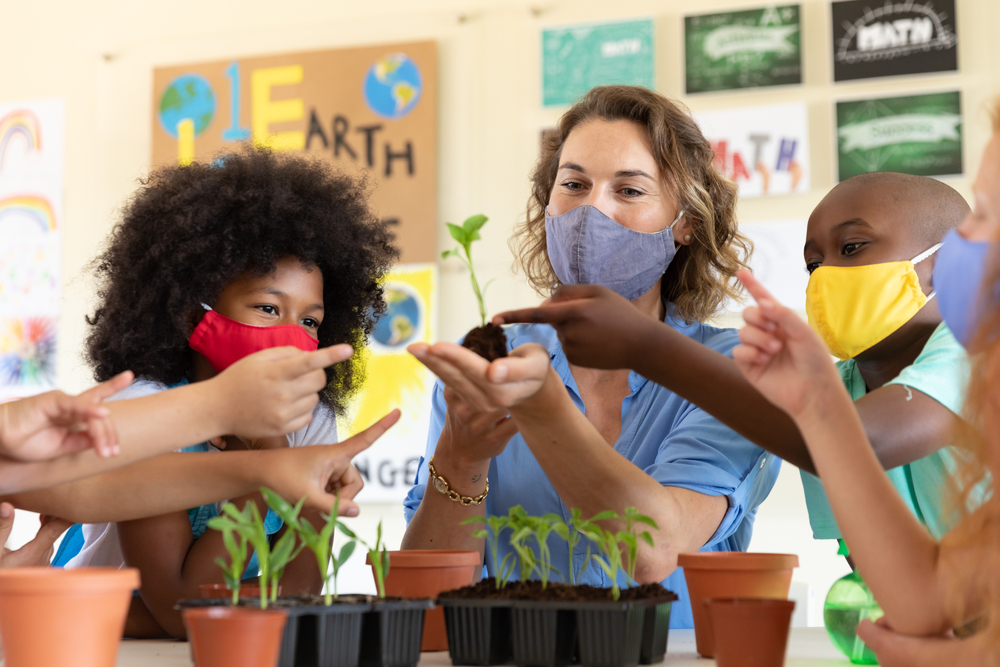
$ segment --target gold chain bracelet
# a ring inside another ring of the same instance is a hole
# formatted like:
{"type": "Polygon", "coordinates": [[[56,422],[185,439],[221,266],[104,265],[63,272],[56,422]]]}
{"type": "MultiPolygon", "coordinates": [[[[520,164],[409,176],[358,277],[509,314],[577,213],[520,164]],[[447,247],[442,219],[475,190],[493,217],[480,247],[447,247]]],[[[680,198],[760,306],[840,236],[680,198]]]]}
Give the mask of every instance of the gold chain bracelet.
{"type": "Polygon", "coordinates": [[[437,473],[432,457],[428,464],[428,468],[430,480],[435,490],[449,499],[459,503],[464,506],[479,505],[484,501],[488,494],[489,490],[489,481],[487,477],[486,482],[486,487],[484,491],[477,496],[463,496],[453,489],[447,479],[437,473]]]}

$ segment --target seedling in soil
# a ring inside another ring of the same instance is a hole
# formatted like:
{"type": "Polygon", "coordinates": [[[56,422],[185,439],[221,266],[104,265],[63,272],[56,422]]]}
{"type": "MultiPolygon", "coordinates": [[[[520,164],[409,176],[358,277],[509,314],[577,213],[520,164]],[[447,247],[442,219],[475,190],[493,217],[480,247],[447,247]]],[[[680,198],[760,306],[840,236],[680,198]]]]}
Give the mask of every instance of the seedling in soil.
{"type": "Polygon", "coordinates": [[[506,347],[506,337],[502,328],[486,321],[485,293],[491,281],[487,282],[481,289],[475,273],[471,256],[472,242],[482,239],[479,232],[488,219],[485,215],[479,214],[467,218],[461,226],[446,223],[452,238],[458,242],[459,246],[442,253],[442,258],[456,257],[466,265],[470,272],[471,284],[479,306],[481,325],[471,330],[463,341],[462,345],[490,361],[507,356],[506,347]]]}
{"type": "MultiPolygon", "coordinates": [[[[567,543],[568,555],[568,565],[569,585],[576,585],[577,573],[574,563],[574,551],[583,536],[581,529],[589,521],[582,519],[582,512],[578,507],[570,510],[571,515],[569,521],[565,522],[559,519],[553,522],[552,530],[567,543]]],[[[590,519],[590,522],[602,521],[614,517],[614,512],[603,512],[590,519]]],[[[590,551],[588,546],[588,560],[590,551]]]]}
{"type": "MultiPolygon", "coordinates": [[[[268,601],[267,584],[270,579],[271,565],[271,551],[262,516],[254,502],[248,501],[241,512],[231,503],[227,503],[222,506],[223,517],[228,518],[236,525],[235,529],[246,543],[255,549],[261,569],[260,581],[261,585],[260,607],[266,610],[268,601]]],[[[213,528],[212,521],[220,526],[228,524],[219,521],[215,521],[216,517],[208,523],[213,528]]],[[[236,570],[231,563],[230,573],[236,570]]],[[[241,572],[236,576],[243,576],[241,572]]]]}
{"type": "Polygon", "coordinates": [[[475,523],[483,523],[486,527],[473,531],[473,538],[486,540],[492,558],[495,586],[497,590],[506,586],[514,569],[513,553],[507,553],[502,562],[498,562],[498,554],[499,540],[502,532],[509,528],[509,521],[507,516],[491,516],[487,517],[475,516],[463,520],[460,525],[467,525],[475,523]]]}
{"type": "Polygon", "coordinates": [[[289,526],[295,530],[301,540],[303,546],[309,548],[315,556],[319,570],[322,574],[325,589],[324,602],[326,606],[331,606],[333,597],[337,597],[337,576],[341,567],[355,550],[357,539],[353,532],[339,521],[339,493],[336,497],[332,515],[321,515],[325,522],[320,531],[316,530],[312,523],[298,515],[303,499],[295,507],[270,490],[264,490],[264,495],[269,507],[289,526]],[[338,526],[351,539],[342,546],[339,556],[333,557],[332,543],[338,526]]]}
{"type": "Polygon", "coordinates": [[[528,538],[533,534],[533,528],[529,522],[529,518],[522,506],[517,505],[509,509],[508,522],[512,531],[509,542],[511,547],[517,555],[521,582],[527,581],[536,568],[536,560],[534,552],[527,543],[528,538]]]}
{"type": "Polygon", "coordinates": [[[385,598],[385,591],[384,582],[389,573],[390,567],[390,559],[389,554],[382,541],[382,521],[380,520],[377,527],[377,536],[374,546],[365,545],[368,549],[368,556],[372,565],[373,572],[376,582],[378,597],[385,598]]]}
{"type": "Polygon", "coordinates": [[[639,514],[635,507],[628,507],[625,515],[626,530],[614,532],[597,525],[596,521],[620,519],[616,512],[604,512],[586,521],[580,530],[583,535],[595,543],[601,555],[588,554],[587,560],[593,559],[612,582],[612,598],[617,601],[620,596],[620,589],[618,585],[618,570],[625,570],[630,582],[635,583],[634,575],[637,562],[638,539],[645,541],[649,546],[653,546],[652,536],[645,531],[637,535],[634,525],[641,523],[657,528],[656,523],[649,517],[639,514]],[[621,543],[626,545],[626,553],[622,552],[621,543]]]}
{"type": "Polygon", "coordinates": [[[625,512],[626,529],[621,541],[625,543],[627,551],[627,559],[626,568],[629,579],[633,582],[637,583],[635,579],[635,572],[637,564],[638,539],[641,539],[653,548],[654,542],[650,533],[646,530],[639,533],[635,530],[636,524],[645,524],[658,531],[658,526],[652,518],[639,513],[635,507],[626,507],[625,512]]]}
{"type": "Polygon", "coordinates": [[[217,516],[210,519],[207,524],[209,528],[221,531],[225,547],[230,557],[228,565],[222,557],[218,557],[214,560],[222,570],[226,585],[232,593],[232,603],[235,607],[239,601],[239,593],[242,577],[246,566],[248,541],[239,529],[239,525],[231,518],[227,516],[217,516]]]}
{"type": "Polygon", "coordinates": [[[535,567],[544,590],[547,586],[550,574],[554,572],[565,582],[565,578],[551,565],[551,554],[548,544],[548,536],[555,531],[556,522],[562,523],[561,517],[554,514],[547,514],[540,517],[528,517],[528,525],[532,527],[532,534],[538,547],[538,554],[535,567]]]}

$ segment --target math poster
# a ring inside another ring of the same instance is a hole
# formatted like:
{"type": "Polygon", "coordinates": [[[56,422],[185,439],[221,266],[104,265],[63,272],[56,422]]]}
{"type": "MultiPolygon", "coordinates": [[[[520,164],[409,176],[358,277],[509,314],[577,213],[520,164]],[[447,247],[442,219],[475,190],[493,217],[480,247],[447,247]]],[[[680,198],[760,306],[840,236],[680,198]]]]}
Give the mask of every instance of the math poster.
{"type": "Polygon", "coordinates": [[[810,166],[807,107],[804,103],[735,108],[693,114],[695,119],[714,149],[716,166],[739,186],[739,194],[741,198],[804,193],[810,191],[810,166]]]}
{"type": "Polygon", "coordinates": [[[954,71],[958,70],[955,0],[908,0],[904,2],[887,2],[879,0],[848,0],[831,4],[833,39],[834,81],[840,81],[935,72],[954,71]]]}
{"type": "Polygon", "coordinates": [[[62,100],[41,100],[28,102],[0,103],[0,401],[31,395],[54,389],[57,381],[56,346],[61,295],[61,260],[63,212],[64,146],[64,106],[62,100]]]}
{"type": "Polygon", "coordinates": [[[568,105],[597,85],[618,84],[654,87],[654,23],[651,19],[619,22],[586,24],[544,30],[542,34],[543,88],[543,106],[568,105]]]}
{"type": "Polygon", "coordinates": [[[836,106],[838,174],[840,181],[862,173],[888,171],[924,176],[961,175],[963,171],[961,95],[957,91],[910,96],[838,102],[836,106]]]}
{"type": "Polygon", "coordinates": [[[366,481],[358,500],[366,502],[400,502],[415,481],[418,462],[425,450],[431,407],[431,396],[435,379],[432,373],[405,349],[408,345],[418,342],[434,343],[437,339],[437,264],[398,265],[387,278],[384,287],[386,311],[373,332],[371,345],[365,350],[368,381],[363,392],[355,399],[346,421],[350,424],[346,435],[352,435],[364,429],[395,408],[402,411],[401,420],[372,446],[353,461],[366,481]]]}
{"type": "Polygon", "coordinates": [[[800,9],[798,5],[776,6],[772,5],[757,9],[690,16],[685,17],[685,56],[686,90],[687,94],[780,85],[797,84],[802,82],[800,9]]]}
{"type": "Polygon", "coordinates": [[[338,169],[367,176],[373,191],[372,201],[379,214],[393,226],[403,263],[435,261],[437,250],[437,116],[438,81],[436,45],[431,41],[223,60],[155,69],[152,103],[153,165],[209,160],[247,140],[270,146],[273,150],[303,152],[332,161],[338,169]]]}

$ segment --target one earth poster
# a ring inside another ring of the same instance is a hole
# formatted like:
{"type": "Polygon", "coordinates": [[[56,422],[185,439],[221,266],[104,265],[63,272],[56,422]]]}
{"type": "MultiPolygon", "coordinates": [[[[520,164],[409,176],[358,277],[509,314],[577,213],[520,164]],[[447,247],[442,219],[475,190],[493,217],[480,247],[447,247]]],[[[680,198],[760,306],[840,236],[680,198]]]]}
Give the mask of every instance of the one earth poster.
{"type": "Polygon", "coordinates": [[[802,83],[800,9],[798,5],[787,5],[740,11],[690,16],[685,17],[686,90],[687,94],[802,83]]]}
{"type": "Polygon", "coordinates": [[[907,0],[894,2],[890,0],[848,0],[831,4],[833,39],[834,81],[843,81],[879,77],[957,70],[957,39],[955,25],[955,0],[907,0]]]}
{"type": "Polygon", "coordinates": [[[544,30],[542,34],[543,86],[543,106],[568,105],[597,85],[618,84],[654,87],[654,41],[653,20],[646,19],[621,22],[579,25],[544,30]]]}
{"type": "Polygon", "coordinates": [[[889,171],[925,176],[960,175],[963,171],[962,148],[962,121],[960,92],[955,91],[912,96],[837,102],[838,175],[841,181],[859,174],[878,171],[889,171]]]}

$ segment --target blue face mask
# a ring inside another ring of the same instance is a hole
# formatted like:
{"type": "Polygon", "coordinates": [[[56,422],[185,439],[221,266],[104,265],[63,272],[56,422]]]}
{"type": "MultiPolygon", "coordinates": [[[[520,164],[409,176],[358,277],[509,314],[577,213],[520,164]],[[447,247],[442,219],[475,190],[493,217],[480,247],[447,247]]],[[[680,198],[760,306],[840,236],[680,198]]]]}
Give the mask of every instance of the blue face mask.
{"type": "Polygon", "coordinates": [[[650,290],[664,274],[676,252],[672,231],[673,226],[683,217],[683,209],[666,229],[652,233],[638,232],[619,224],[590,205],[581,205],[559,216],[549,216],[546,211],[545,224],[548,258],[559,281],[563,284],[596,284],[609,288],[629,300],[635,300],[650,290]]]}
{"type": "Polygon", "coordinates": [[[939,301],[938,307],[944,321],[959,342],[968,349],[979,327],[987,305],[980,296],[985,274],[987,255],[991,245],[987,242],[969,241],[953,229],[946,236],[938,253],[933,272],[933,286],[939,301]]]}

